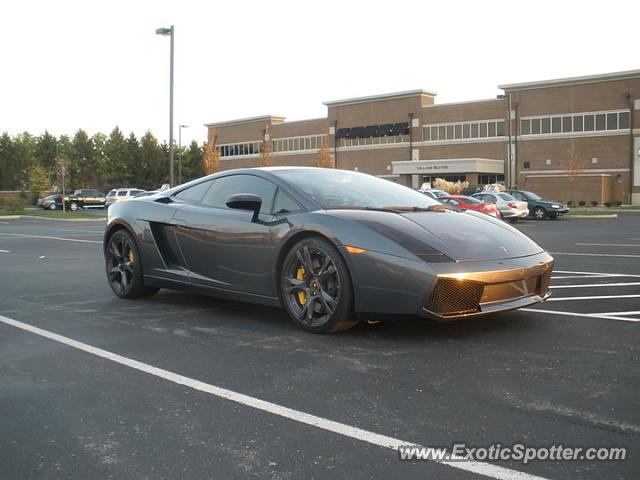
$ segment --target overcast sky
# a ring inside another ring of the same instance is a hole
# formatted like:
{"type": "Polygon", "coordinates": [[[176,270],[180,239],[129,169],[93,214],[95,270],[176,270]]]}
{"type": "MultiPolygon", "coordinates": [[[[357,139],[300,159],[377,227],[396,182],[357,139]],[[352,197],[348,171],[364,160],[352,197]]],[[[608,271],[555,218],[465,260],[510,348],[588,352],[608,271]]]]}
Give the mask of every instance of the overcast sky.
{"type": "Polygon", "coordinates": [[[73,134],[78,128],[107,133],[115,126],[141,136],[148,129],[161,139],[168,139],[169,38],[154,35],[157,27],[176,25],[175,96],[175,129],[179,123],[192,126],[183,131],[183,142],[206,139],[204,123],[267,114],[283,115],[292,120],[325,116],[323,101],[422,88],[438,92],[436,103],[490,98],[498,94],[497,84],[619,71],[640,68],[637,27],[640,16],[640,1],[575,2],[549,1],[330,1],[230,0],[208,1],[63,1],[10,0],[3,3],[0,26],[0,130],[14,134],[26,130],[37,135],[46,129],[55,134],[73,134]]]}

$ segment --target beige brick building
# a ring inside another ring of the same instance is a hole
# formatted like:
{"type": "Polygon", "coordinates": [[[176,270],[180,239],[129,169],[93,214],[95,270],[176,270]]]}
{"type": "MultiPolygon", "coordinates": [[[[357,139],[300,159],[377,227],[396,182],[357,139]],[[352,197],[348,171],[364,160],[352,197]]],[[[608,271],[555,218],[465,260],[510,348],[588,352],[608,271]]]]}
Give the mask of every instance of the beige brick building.
{"type": "Polygon", "coordinates": [[[357,170],[415,187],[439,177],[451,180],[466,180],[472,185],[502,181],[515,188],[532,190],[545,197],[565,201],[614,201],[640,203],[640,70],[498,86],[505,92],[499,98],[437,105],[434,92],[418,90],[324,102],[328,111],[325,118],[288,122],[272,115],[207,124],[210,139],[221,152],[220,169],[259,166],[262,151],[270,149],[275,165],[312,165],[318,160],[321,148],[330,153],[336,168],[357,170]]]}

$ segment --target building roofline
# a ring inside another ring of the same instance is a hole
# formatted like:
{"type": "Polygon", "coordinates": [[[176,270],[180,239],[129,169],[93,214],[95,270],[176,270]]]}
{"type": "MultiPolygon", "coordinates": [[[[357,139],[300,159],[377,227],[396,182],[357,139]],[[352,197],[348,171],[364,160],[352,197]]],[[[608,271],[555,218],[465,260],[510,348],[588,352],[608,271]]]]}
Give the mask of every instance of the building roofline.
{"type": "Polygon", "coordinates": [[[436,92],[419,89],[417,90],[411,90],[375,95],[360,97],[356,97],[344,99],[328,101],[322,102],[326,106],[332,106],[356,104],[379,101],[426,95],[427,96],[434,97],[438,94],[436,92]]]}
{"type": "Polygon", "coordinates": [[[502,98],[485,98],[487,99],[471,100],[453,102],[437,103],[423,106],[424,109],[429,108],[429,109],[437,107],[450,106],[478,103],[493,102],[501,102],[505,100],[502,98]]]}
{"type": "Polygon", "coordinates": [[[281,123],[285,121],[286,117],[282,116],[266,115],[251,117],[210,123],[205,123],[204,126],[206,127],[223,126],[244,124],[251,123],[256,123],[260,121],[268,121],[272,123],[281,123]]]}
{"type": "Polygon", "coordinates": [[[573,85],[593,83],[615,80],[620,80],[634,78],[640,78],[640,70],[623,71],[592,75],[572,77],[546,80],[529,82],[516,83],[499,85],[498,88],[505,90],[523,90],[541,88],[546,88],[567,85],[573,85]]]}
{"type": "Polygon", "coordinates": [[[328,121],[327,117],[317,117],[313,118],[307,119],[302,119],[286,121],[281,123],[278,123],[278,125],[287,125],[297,123],[309,122],[328,121]]]}

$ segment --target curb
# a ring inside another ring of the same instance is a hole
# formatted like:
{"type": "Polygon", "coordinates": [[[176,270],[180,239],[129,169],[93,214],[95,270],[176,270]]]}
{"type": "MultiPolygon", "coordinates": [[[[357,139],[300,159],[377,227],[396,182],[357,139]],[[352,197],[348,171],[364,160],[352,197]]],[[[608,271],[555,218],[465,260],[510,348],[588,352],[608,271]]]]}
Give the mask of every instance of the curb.
{"type": "Polygon", "coordinates": [[[90,218],[76,219],[56,218],[42,217],[38,216],[26,215],[9,215],[5,216],[0,216],[0,220],[28,219],[33,219],[49,221],[75,222],[101,222],[106,223],[106,218],[90,218]]]}
{"type": "Polygon", "coordinates": [[[618,218],[618,215],[615,213],[611,214],[603,215],[568,215],[563,218],[580,219],[613,219],[618,218]]]}

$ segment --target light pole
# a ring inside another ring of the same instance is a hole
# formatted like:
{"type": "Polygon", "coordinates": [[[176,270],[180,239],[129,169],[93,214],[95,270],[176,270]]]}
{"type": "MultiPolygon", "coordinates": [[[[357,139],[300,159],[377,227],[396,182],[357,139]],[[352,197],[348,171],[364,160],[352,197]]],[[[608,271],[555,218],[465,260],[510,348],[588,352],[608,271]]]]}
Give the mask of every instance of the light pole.
{"type": "Polygon", "coordinates": [[[174,187],[174,154],[173,131],[173,103],[174,81],[174,27],[173,25],[169,28],[160,28],[156,29],[156,35],[170,36],[170,115],[169,138],[169,175],[170,179],[169,182],[171,187],[174,187]]]}
{"type": "Polygon", "coordinates": [[[189,125],[179,125],[179,137],[178,148],[179,152],[178,163],[178,184],[182,184],[182,177],[181,173],[182,161],[181,138],[181,132],[182,128],[189,128],[189,125]]]}
{"type": "Polygon", "coordinates": [[[66,213],[66,200],[65,181],[66,165],[66,161],[62,160],[59,155],[59,142],[60,141],[56,140],[56,164],[60,171],[62,178],[62,207],[63,213],[66,213]]]}

